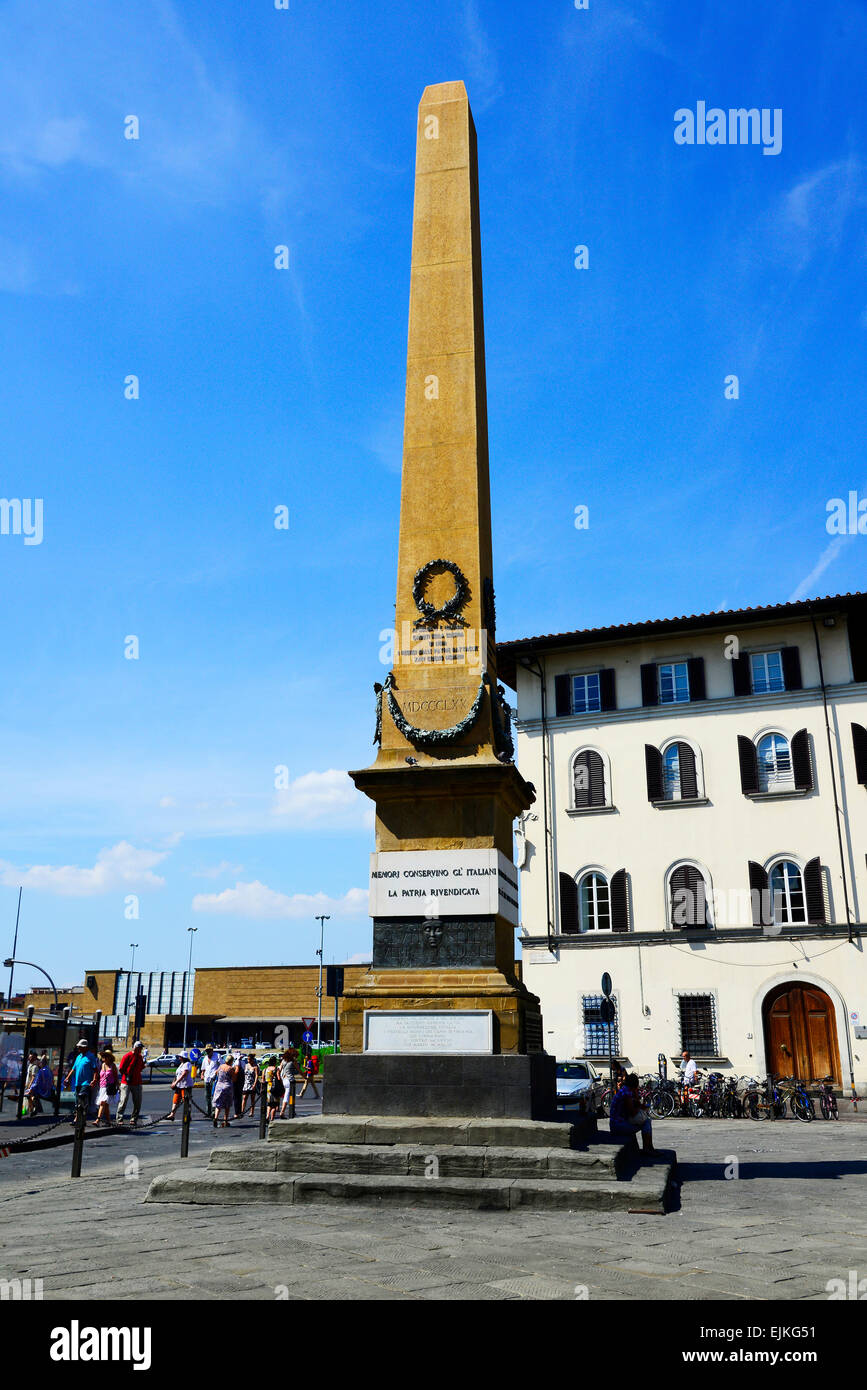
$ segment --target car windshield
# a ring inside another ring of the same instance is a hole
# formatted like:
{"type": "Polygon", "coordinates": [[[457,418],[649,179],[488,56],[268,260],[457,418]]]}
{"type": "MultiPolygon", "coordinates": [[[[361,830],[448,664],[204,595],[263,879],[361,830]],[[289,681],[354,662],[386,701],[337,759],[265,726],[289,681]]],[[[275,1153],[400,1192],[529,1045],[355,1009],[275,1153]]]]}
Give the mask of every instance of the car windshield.
{"type": "Polygon", "coordinates": [[[577,1063],[568,1062],[564,1063],[558,1063],[556,1069],[557,1078],[582,1079],[589,1079],[589,1071],[586,1065],[582,1063],[577,1063]]]}

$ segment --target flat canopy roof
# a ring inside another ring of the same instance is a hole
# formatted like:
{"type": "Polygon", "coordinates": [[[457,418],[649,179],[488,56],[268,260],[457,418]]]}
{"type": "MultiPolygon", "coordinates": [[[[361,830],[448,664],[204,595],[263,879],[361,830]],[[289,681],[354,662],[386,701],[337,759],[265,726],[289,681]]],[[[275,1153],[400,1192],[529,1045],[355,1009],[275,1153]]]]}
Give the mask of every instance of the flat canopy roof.
{"type": "Polygon", "coordinates": [[[222,1016],[212,1019],[216,1023],[226,1023],[235,1024],[239,1023],[262,1024],[298,1023],[302,1022],[302,1016],[295,1016],[283,1014],[277,1017],[255,1016],[222,1016]]]}
{"type": "Polygon", "coordinates": [[[859,591],[785,603],[650,620],[634,623],[625,623],[556,634],[545,634],[497,644],[497,666],[499,677],[516,690],[516,670],[519,658],[525,656],[531,659],[537,653],[559,649],[598,645],[620,641],[634,641],[671,632],[682,632],[765,622],[852,609],[864,611],[867,595],[859,591]]]}

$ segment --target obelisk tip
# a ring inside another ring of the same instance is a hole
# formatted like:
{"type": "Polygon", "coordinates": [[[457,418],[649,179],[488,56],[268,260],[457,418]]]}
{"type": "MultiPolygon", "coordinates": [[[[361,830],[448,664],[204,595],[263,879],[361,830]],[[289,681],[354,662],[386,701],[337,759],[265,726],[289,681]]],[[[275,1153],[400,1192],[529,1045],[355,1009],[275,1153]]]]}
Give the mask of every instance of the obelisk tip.
{"type": "Polygon", "coordinates": [[[468,95],[463,81],[454,81],[430,85],[426,87],[423,93],[420,104],[426,104],[456,101],[462,101],[469,106],[468,95]]]}

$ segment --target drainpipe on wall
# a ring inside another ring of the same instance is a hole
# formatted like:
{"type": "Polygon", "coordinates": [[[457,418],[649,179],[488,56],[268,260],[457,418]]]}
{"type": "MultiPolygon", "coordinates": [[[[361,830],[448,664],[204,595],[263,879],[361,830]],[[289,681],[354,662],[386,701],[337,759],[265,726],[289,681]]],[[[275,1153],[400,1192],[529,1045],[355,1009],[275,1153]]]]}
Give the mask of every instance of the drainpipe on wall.
{"type": "MultiPolygon", "coordinates": [[[[825,725],[832,784],[841,872],[843,885],[849,944],[853,944],[852,922],[845,863],[841,817],[833,752],[833,745],[821,649],[817,625],[812,607],[807,606],[814,635],[820,684],[822,692],[825,725]]],[[[845,1021],[850,1077],[850,1086],[853,1105],[857,1110],[857,1096],[854,1081],[854,1068],[850,1035],[850,1021],[847,1013],[845,1021]]]]}
{"type": "Polygon", "coordinates": [[[540,682],[542,740],[543,826],[546,888],[546,933],[549,953],[554,951],[551,907],[552,897],[549,812],[548,806],[549,756],[547,713],[547,694],[544,668],[541,662],[534,658],[520,659],[521,668],[538,678],[540,682]]]}

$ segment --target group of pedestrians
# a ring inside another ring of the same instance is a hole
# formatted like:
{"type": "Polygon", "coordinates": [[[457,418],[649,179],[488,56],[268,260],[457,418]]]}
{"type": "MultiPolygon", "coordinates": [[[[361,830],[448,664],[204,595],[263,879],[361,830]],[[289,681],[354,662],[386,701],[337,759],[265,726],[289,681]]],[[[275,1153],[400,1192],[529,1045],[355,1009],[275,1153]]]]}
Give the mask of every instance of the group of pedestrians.
{"type": "Polygon", "coordinates": [[[49,1102],[54,1099],[54,1077],[49,1062],[48,1055],[44,1052],[40,1057],[32,1050],[29,1054],[25,1085],[25,1113],[29,1116],[34,1117],[42,1113],[42,1101],[49,1102]]]}
{"type": "MultiPolygon", "coordinates": [[[[312,1086],[315,1097],[319,1097],[316,1081],[316,1061],[311,1054],[300,1060],[296,1048],[287,1048],[280,1056],[272,1055],[259,1064],[255,1054],[229,1053],[221,1060],[210,1043],[205,1049],[202,1070],[208,1116],[212,1114],[214,1127],[229,1127],[231,1115],[237,1120],[243,1119],[248,1112],[252,1119],[258,1099],[266,1108],[268,1121],[285,1117],[292,1093],[292,1089],[300,1074],[304,1079],[300,1097],[312,1086]]],[[[176,1074],[176,1082],[184,1071],[183,1063],[176,1074]]]]}
{"type": "MultiPolygon", "coordinates": [[[[133,1126],[139,1122],[143,1092],[143,1073],[148,1057],[141,1041],[137,1041],[117,1060],[110,1045],[96,1051],[86,1038],[81,1038],[67,1061],[67,1072],[59,1067],[60,1080],[57,1084],[46,1053],[29,1052],[25,1071],[20,1064],[14,1080],[20,1086],[22,1071],[26,1113],[32,1116],[42,1113],[43,1104],[55,1099],[55,1084],[74,1093],[76,1106],[84,1103],[96,1126],[112,1124],[112,1111],[116,1102],[115,1123],[124,1125],[129,1109],[133,1126]]],[[[253,1116],[259,1099],[266,1107],[268,1121],[286,1116],[298,1081],[303,1081],[299,1098],[310,1088],[318,1099],[320,1095],[317,1085],[318,1061],[307,1046],[301,1054],[293,1047],[258,1061],[254,1053],[229,1052],[222,1059],[212,1044],[207,1044],[202,1058],[201,1070],[208,1116],[213,1118],[214,1127],[253,1116]]],[[[172,1083],[172,1104],[167,1118],[174,1120],[188,1093],[191,1099],[195,1073],[189,1054],[181,1055],[172,1083]]],[[[7,1064],[2,1080],[8,1084],[12,1078],[7,1064]]]]}
{"type": "Polygon", "coordinates": [[[96,1104],[95,1125],[110,1125],[112,1102],[119,1096],[116,1123],[123,1124],[128,1103],[132,1101],[132,1123],[137,1124],[140,1114],[143,1090],[142,1077],[145,1061],[142,1043],[137,1041],[122,1057],[119,1065],[110,1046],[103,1048],[98,1054],[93,1052],[87,1039],[82,1038],[78,1043],[74,1060],[64,1079],[65,1087],[74,1091],[77,1105],[84,1103],[90,1108],[91,1102],[96,1104]]]}

